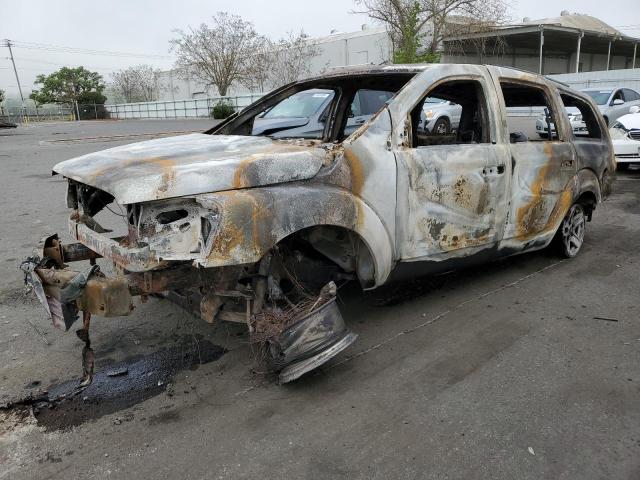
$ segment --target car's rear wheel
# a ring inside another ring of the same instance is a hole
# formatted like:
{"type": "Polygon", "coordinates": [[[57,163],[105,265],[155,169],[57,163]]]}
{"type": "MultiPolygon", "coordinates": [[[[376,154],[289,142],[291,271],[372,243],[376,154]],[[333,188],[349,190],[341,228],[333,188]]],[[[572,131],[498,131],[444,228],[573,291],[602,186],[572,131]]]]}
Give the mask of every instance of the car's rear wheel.
{"type": "Polygon", "coordinates": [[[584,242],[586,223],[587,219],[583,205],[579,203],[575,203],[568,211],[557,232],[554,241],[558,251],[561,255],[567,258],[572,258],[576,256],[581,249],[584,242]]]}
{"type": "Polygon", "coordinates": [[[445,135],[450,133],[451,129],[450,123],[448,119],[446,118],[439,118],[434,125],[433,129],[433,133],[437,135],[445,135]]]}

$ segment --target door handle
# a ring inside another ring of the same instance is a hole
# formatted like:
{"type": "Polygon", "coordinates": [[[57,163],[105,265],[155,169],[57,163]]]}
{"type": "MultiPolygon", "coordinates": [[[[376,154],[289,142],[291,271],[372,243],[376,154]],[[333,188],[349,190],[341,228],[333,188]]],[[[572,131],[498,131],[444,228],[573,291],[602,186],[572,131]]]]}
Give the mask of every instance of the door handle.
{"type": "Polygon", "coordinates": [[[486,167],[482,169],[482,173],[485,175],[500,175],[504,174],[505,170],[505,165],[501,164],[497,165],[486,167]]]}
{"type": "Polygon", "coordinates": [[[365,119],[359,118],[361,119],[356,119],[355,122],[356,125],[361,125],[365,123],[365,119]]]}

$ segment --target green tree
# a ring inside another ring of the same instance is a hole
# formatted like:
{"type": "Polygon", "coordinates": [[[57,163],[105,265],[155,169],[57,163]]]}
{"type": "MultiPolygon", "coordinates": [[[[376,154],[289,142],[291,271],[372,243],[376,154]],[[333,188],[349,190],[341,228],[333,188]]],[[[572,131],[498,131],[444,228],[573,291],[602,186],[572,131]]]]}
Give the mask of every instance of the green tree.
{"type": "Polygon", "coordinates": [[[354,13],[364,13],[387,28],[392,42],[394,63],[406,63],[439,62],[444,37],[453,34],[472,33],[480,31],[494,30],[508,20],[509,0],[355,0],[356,5],[362,6],[365,10],[354,13]]]}
{"type": "Polygon", "coordinates": [[[103,94],[105,87],[102,77],[98,73],[89,71],[83,67],[70,68],[68,67],[63,67],[59,70],[49,75],[38,75],[35,82],[36,85],[41,85],[40,89],[32,91],[30,98],[39,104],[56,103],[67,104],[73,106],[76,102],[80,104],[84,103],[99,104],[105,104],[106,98],[103,94]]]}

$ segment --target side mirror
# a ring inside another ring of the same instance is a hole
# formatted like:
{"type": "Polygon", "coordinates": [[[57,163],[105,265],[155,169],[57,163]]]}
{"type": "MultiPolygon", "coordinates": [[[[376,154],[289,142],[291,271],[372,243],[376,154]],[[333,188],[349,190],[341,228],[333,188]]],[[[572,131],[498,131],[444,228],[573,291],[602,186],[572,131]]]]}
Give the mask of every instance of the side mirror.
{"type": "Polygon", "coordinates": [[[611,105],[616,106],[623,105],[625,103],[624,100],[620,99],[616,99],[612,101],[611,105]]]}
{"type": "Polygon", "coordinates": [[[640,112],[640,106],[632,106],[631,108],[630,106],[629,112],[630,114],[634,114],[640,112]]]}

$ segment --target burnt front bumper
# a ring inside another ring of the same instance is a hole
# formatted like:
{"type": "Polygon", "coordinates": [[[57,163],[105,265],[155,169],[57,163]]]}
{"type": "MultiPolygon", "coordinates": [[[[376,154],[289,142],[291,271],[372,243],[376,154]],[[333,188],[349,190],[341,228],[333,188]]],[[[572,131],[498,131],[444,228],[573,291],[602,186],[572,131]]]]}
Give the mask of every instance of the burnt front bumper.
{"type": "MultiPolygon", "coordinates": [[[[164,269],[141,272],[130,272],[109,278],[93,266],[84,272],[71,269],[67,263],[88,260],[93,264],[96,258],[109,255],[108,245],[113,246],[118,244],[112,239],[113,244],[102,243],[103,249],[95,250],[82,244],[63,245],[56,234],[43,239],[34,256],[22,263],[22,269],[25,273],[25,281],[36,294],[56,327],[68,329],[76,318],[69,318],[68,312],[83,312],[104,317],[127,316],[133,309],[133,297],[165,292],[169,290],[185,288],[207,281],[202,270],[194,268],[189,264],[183,264],[164,269]]],[[[130,251],[128,258],[136,258],[130,251]]],[[[78,227],[89,228],[79,223],[78,227]]],[[[79,228],[80,232],[84,232],[84,228],[79,228]]]]}
{"type": "Polygon", "coordinates": [[[150,270],[161,268],[167,265],[167,262],[157,257],[148,245],[141,247],[130,247],[123,244],[123,238],[111,238],[91,227],[90,219],[83,218],[78,212],[74,212],[70,217],[68,222],[69,232],[72,237],[77,240],[86,247],[100,256],[110,259],[119,266],[124,269],[131,272],[144,272],[150,270]]]}

